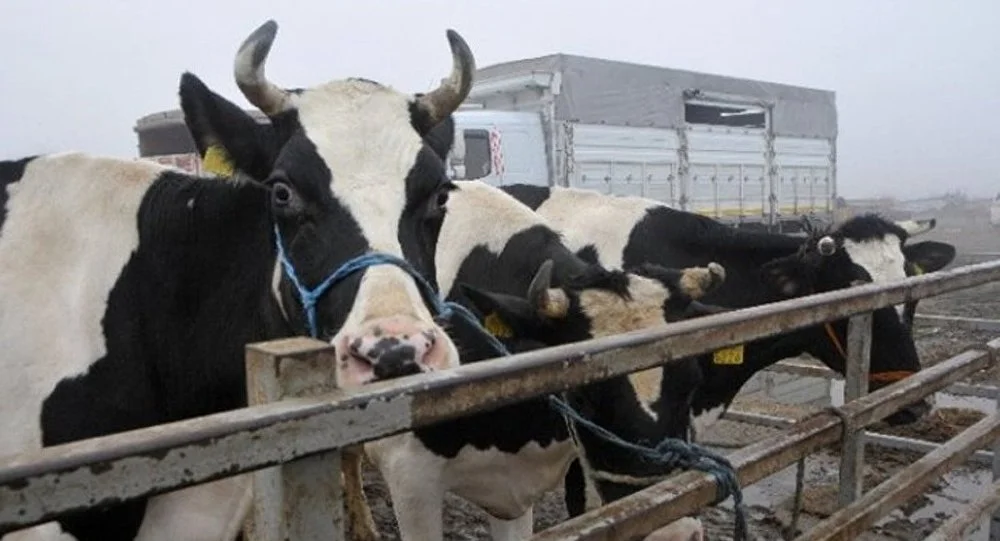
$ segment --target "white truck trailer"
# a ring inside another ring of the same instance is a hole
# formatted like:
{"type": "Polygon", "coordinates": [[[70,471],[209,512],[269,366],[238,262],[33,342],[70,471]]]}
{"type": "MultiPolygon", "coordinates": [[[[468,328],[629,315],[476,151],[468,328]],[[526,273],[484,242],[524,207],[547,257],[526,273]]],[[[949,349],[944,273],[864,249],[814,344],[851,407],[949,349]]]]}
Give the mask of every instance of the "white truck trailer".
{"type": "MultiPolygon", "coordinates": [[[[674,207],[704,214],[741,227],[755,226],[796,232],[802,214],[835,221],[837,117],[834,92],[752,80],[562,54],[492,65],[479,69],[469,98],[456,115],[456,143],[448,163],[454,178],[500,185],[518,183],[580,187],[615,194],[639,195],[659,200],[674,207]]],[[[198,169],[197,157],[178,110],[146,116],[137,123],[141,156],[198,169]]]]}

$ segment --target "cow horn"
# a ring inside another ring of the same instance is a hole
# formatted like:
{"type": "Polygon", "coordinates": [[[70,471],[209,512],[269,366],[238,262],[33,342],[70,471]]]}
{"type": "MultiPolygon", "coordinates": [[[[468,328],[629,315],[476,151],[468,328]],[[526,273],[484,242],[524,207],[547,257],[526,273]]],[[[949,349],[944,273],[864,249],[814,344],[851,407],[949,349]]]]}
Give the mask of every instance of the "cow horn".
{"type": "Polygon", "coordinates": [[[936,218],[931,218],[929,219],[922,219],[912,220],[896,221],[895,224],[903,229],[911,237],[913,237],[930,231],[936,227],[936,218]]]}
{"type": "Polygon", "coordinates": [[[554,264],[552,260],[548,258],[539,268],[529,286],[528,293],[528,299],[537,309],[539,314],[550,318],[557,319],[565,317],[569,308],[569,301],[564,291],[558,288],[551,288],[551,282],[554,264]]]}
{"type": "Polygon", "coordinates": [[[828,236],[823,236],[817,243],[817,247],[820,254],[824,256],[828,256],[833,255],[836,251],[837,247],[836,242],[832,237],[828,236]]]}
{"type": "Polygon", "coordinates": [[[234,64],[234,74],[237,85],[248,101],[268,116],[272,116],[285,110],[289,107],[289,92],[268,81],[265,72],[265,63],[275,38],[278,26],[274,20],[268,20],[247,37],[238,49],[234,64]]]}
{"type": "Polygon", "coordinates": [[[683,292],[692,299],[698,299],[712,291],[719,286],[725,281],[725,270],[723,266],[715,262],[711,262],[705,267],[693,267],[684,269],[680,281],[680,286],[683,292]]]}
{"type": "Polygon", "coordinates": [[[470,92],[476,67],[474,58],[470,49],[465,41],[456,31],[449,29],[447,35],[453,58],[453,67],[450,76],[437,88],[420,96],[416,100],[420,107],[428,114],[430,121],[429,126],[436,125],[457,109],[466,98],[470,92]]]}

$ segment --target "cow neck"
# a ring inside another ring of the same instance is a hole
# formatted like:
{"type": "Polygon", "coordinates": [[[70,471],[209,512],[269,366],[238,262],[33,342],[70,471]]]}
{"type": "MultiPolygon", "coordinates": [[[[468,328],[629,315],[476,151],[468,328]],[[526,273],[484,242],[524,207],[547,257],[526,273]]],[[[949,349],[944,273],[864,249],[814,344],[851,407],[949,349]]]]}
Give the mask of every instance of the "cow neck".
{"type": "MultiPolygon", "coordinates": [[[[268,306],[270,278],[274,263],[269,231],[270,217],[267,211],[268,193],[255,184],[225,183],[212,179],[178,175],[172,179],[170,175],[153,187],[156,192],[147,198],[144,224],[140,224],[140,247],[154,249],[153,260],[157,269],[171,274],[171,290],[165,292],[203,309],[218,305],[239,305],[269,312],[274,306],[268,306]]],[[[262,326],[254,335],[280,334],[278,328],[266,332],[262,326]]]]}

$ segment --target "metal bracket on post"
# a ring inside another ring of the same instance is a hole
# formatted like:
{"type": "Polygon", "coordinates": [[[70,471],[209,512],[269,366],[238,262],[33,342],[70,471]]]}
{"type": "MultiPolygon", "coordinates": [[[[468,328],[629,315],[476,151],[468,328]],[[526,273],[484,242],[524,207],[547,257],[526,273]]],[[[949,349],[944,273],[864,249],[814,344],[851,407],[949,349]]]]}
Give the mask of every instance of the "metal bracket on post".
{"type": "MultiPolygon", "coordinates": [[[[247,541],[341,541],[345,540],[344,527],[343,489],[341,484],[340,451],[335,450],[306,457],[281,465],[254,472],[254,493],[252,510],[245,532],[247,541]]],[[[246,369],[249,405],[258,405],[289,398],[327,393],[336,389],[336,359],[334,348],[327,343],[309,338],[292,338],[248,345],[246,349],[246,369]]]]}
{"type": "MultiPolygon", "coordinates": [[[[844,400],[845,404],[867,394],[870,364],[872,313],[865,313],[853,317],[849,320],[847,338],[847,358],[844,390],[844,400]]],[[[840,478],[838,500],[841,507],[847,506],[861,496],[863,486],[865,433],[864,429],[854,430],[845,423],[839,473],[840,478]]]]}

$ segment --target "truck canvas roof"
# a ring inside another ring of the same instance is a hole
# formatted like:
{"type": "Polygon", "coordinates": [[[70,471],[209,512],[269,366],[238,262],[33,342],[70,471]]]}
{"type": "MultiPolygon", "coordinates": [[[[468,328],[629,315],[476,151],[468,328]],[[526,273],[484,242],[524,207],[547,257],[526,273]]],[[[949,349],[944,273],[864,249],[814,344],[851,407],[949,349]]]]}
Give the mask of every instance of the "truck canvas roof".
{"type": "Polygon", "coordinates": [[[685,104],[693,100],[714,101],[721,97],[747,105],[760,105],[772,108],[771,125],[776,136],[835,138],[837,133],[837,117],[834,92],[805,87],[567,54],[553,54],[545,56],[490,65],[478,69],[473,91],[505,79],[534,74],[559,74],[560,84],[555,98],[555,119],[591,124],[676,128],[684,125],[685,104]]]}

